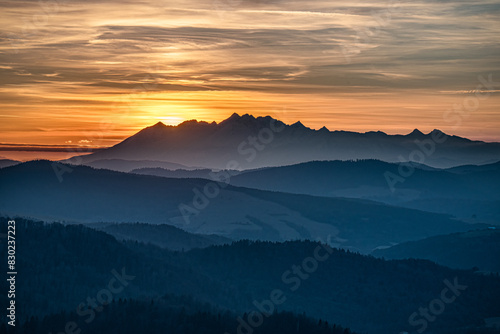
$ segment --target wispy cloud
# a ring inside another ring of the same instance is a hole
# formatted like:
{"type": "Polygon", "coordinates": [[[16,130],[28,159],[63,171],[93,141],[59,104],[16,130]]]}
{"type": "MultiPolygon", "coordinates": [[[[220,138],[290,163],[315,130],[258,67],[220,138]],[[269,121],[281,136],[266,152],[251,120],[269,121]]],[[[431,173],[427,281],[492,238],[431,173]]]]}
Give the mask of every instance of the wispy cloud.
{"type": "MultiPolygon", "coordinates": [[[[390,130],[386,126],[411,129],[415,127],[446,128],[435,116],[453,100],[441,92],[465,92],[475,89],[476,75],[487,73],[500,78],[500,27],[498,20],[500,1],[463,2],[458,0],[405,2],[401,1],[353,1],[341,4],[320,0],[305,1],[193,0],[155,1],[96,1],[56,0],[49,2],[6,0],[0,6],[0,87],[1,131],[14,140],[13,128],[23,129],[23,123],[11,123],[18,115],[27,124],[58,124],[73,131],[77,123],[85,127],[120,111],[124,103],[120,97],[134,95],[133,110],[128,119],[120,119],[120,127],[135,119],[137,128],[147,124],[155,117],[193,118],[198,117],[219,120],[236,109],[262,114],[278,104],[293,104],[290,113],[294,119],[300,117],[307,124],[316,128],[325,124],[332,129],[342,127],[352,130],[390,130]],[[248,98],[246,105],[233,103],[232,95],[237,100],[248,98]],[[346,61],[345,46],[354,50],[346,61]],[[182,92],[188,93],[184,99],[178,98],[182,92]]],[[[500,105],[497,95],[491,97],[461,130],[464,135],[474,136],[474,131],[483,124],[488,136],[492,136],[500,124],[500,115],[493,113],[500,105]]],[[[63,131],[58,138],[71,139],[63,131]]]]}

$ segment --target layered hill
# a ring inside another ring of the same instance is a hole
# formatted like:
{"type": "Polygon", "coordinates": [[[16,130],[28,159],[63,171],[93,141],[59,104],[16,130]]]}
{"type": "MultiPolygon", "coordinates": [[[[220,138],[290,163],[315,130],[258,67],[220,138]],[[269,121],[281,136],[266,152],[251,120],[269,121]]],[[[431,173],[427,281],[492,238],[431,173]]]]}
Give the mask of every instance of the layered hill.
{"type": "Polygon", "coordinates": [[[94,223],[99,222],[169,224],[197,234],[215,234],[235,240],[244,239],[278,241],[301,239],[323,240],[337,246],[368,253],[376,248],[435,235],[467,231],[475,226],[454,219],[450,216],[397,207],[365,200],[321,197],[273,192],[236,187],[203,179],[175,179],[131,174],[95,169],[83,166],[76,167],[47,161],[36,161],[0,169],[0,213],[72,223],[94,223]]]}
{"type": "Polygon", "coordinates": [[[230,244],[232,240],[216,235],[202,235],[189,233],[179,228],[165,224],[160,224],[130,223],[112,224],[108,223],[100,224],[93,223],[88,226],[105,232],[119,240],[136,241],[154,245],[176,251],[187,251],[196,248],[204,248],[215,245],[230,244]]]}
{"type": "Polygon", "coordinates": [[[162,161],[154,161],[144,160],[138,161],[134,160],[114,159],[103,159],[101,160],[94,160],[86,164],[88,166],[93,167],[97,169],[107,169],[124,172],[129,172],[135,169],[140,168],[159,168],[171,170],[183,169],[187,169],[188,167],[183,165],[162,161]]]}
{"type": "Polygon", "coordinates": [[[487,229],[432,237],[417,241],[402,243],[386,249],[380,249],[373,252],[373,255],[390,259],[401,259],[412,258],[427,259],[435,262],[439,264],[454,268],[466,269],[477,268],[477,270],[489,272],[500,272],[500,229],[487,229]]]}
{"type": "Polygon", "coordinates": [[[14,160],[8,159],[0,159],[0,168],[2,168],[16,165],[22,162],[14,160]]]}
{"type": "MultiPolygon", "coordinates": [[[[356,161],[315,161],[289,166],[266,168],[230,174],[229,182],[233,185],[264,190],[319,196],[355,198],[372,200],[394,205],[453,215],[465,221],[493,224],[500,224],[500,162],[479,166],[461,166],[450,169],[438,169],[419,164],[412,164],[411,174],[405,174],[407,166],[375,160],[358,160],[356,161]]],[[[195,176],[213,179],[219,174],[205,170],[189,171],[179,170],[173,171],[159,168],[134,170],[134,173],[168,177],[191,177],[195,176]]]]}

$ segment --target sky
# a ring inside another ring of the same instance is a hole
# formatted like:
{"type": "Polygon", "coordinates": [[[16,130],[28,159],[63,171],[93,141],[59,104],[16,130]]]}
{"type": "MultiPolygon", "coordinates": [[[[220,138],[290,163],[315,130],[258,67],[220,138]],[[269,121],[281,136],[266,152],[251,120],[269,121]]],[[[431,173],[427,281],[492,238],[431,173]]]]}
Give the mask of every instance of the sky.
{"type": "Polygon", "coordinates": [[[315,130],[325,126],[330,130],[383,131],[391,134],[408,133],[417,128],[426,133],[436,128],[448,133],[484,141],[500,141],[500,1],[359,1],[205,0],[134,1],[120,0],[44,0],[40,1],[3,0],[0,5],[0,143],[104,147],[115,144],[143,128],[159,121],[173,125],[192,119],[219,122],[234,113],[272,116],[288,123],[299,121],[315,130]]]}

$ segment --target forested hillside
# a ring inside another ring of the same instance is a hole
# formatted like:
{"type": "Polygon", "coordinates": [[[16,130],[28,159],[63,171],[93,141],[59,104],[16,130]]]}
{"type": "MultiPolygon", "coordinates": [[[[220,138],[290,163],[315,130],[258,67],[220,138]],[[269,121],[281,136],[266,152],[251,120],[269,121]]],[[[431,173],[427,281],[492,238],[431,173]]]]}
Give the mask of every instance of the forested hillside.
{"type": "Polygon", "coordinates": [[[29,273],[29,279],[19,280],[19,312],[23,317],[34,315],[40,317],[54,313],[75,311],[81,304],[85,305],[88,297],[96,298],[116,275],[130,279],[122,290],[111,296],[116,300],[123,298],[156,298],[169,294],[195,296],[200,301],[241,314],[254,310],[272,297],[272,292],[282,291],[281,299],[286,299],[276,309],[299,314],[303,313],[351,328],[355,331],[375,334],[417,329],[409,323],[409,316],[440,296],[447,283],[467,287],[429,327],[437,334],[452,329],[458,330],[471,326],[482,326],[485,319],[500,315],[500,277],[476,275],[472,271],[454,270],[421,260],[387,261],[336,249],[312,241],[297,241],[281,243],[240,241],[226,246],[217,246],[186,252],[175,252],[135,242],[120,243],[110,235],[81,226],[38,223],[17,218],[18,260],[18,273],[29,273]]]}
{"type": "MultiPolygon", "coordinates": [[[[153,300],[139,301],[135,300],[119,299],[104,307],[102,312],[93,318],[89,316],[82,317],[74,312],[65,312],[40,318],[36,317],[31,318],[16,330],[16,334],[45,334],[50,333],[57,329],[63,330],[70,324],[74,330],[90,333],[106,333],[135,334],[139,333],[156,334],[164,333],[173,334],[215,334],[232,333],[279,334],[295,333],[300,334],[351,334],[350,330],[334,324],[330,325],[327,321],[314,320],[303,315],[295,315],[289,312],[283,312],[263,315],[264,321],[258,319],[257,326],[253,327],[248,323],[237,319],[247,319],[247,315],[239,316],[231,312],[222,310],[206,304],[199,303],[188,297],[177,297],[169,295],[153,300]]],[[[4,325],[0,327],[0,334],[8,333],[4,325]]]]}

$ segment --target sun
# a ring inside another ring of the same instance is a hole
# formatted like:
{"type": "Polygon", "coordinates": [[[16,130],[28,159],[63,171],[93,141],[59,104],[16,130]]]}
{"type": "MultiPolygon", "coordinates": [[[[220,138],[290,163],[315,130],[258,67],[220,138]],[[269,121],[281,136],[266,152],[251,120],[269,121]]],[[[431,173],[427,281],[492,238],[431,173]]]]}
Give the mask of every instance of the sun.
{"type": "Polygon", "coordinates": [[[157,121],[160,121],[165,124],[174,126],[178,125],[184,121],[184,119],[180,117],[174,116],[158,116],[160,117],[156,117],[157,121]]]}

